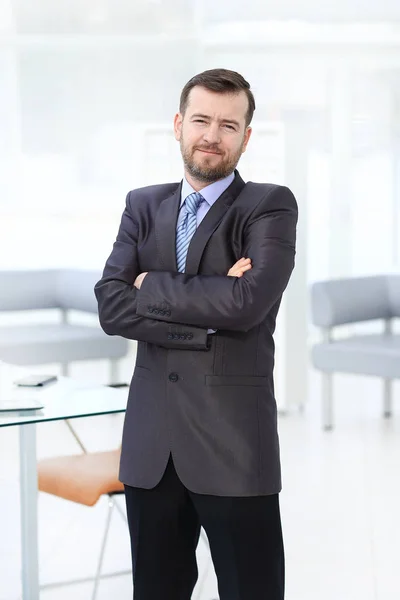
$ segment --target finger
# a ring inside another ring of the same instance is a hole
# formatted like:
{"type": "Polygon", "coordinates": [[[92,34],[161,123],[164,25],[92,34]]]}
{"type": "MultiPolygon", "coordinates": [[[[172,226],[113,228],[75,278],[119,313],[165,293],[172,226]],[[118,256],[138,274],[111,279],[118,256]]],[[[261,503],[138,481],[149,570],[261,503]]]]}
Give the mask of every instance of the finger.
{"type": "Polygon", "coordinates": [[[232,268],[237,269],[237,268],[241,268],[246,265],[249,264],[250,264],[250,259],[240,259],[239,261],[232,266],[232,268]]]}
{"type": "Polygon", "coordinates": [[[251,259],[247,258],[242,258],[238,260],[233,266],[238,266],[242,265],[247,264],[249,263],[251,259]]]}
{"type": "Polygon", "coordinates": [[[245,266],[244,266],[240,268],[235,270],[235,272],[240,272],[242,273],[247,271],[251,269],[252,267],[251,265],[247,265],[245,266]]]}
{"type": "Polygon", "coordinates": [[[231,276],[238,276],[238,274],[248,270],[252,268],[252,264],[250,263],[246,264],[244,264],[241,266],[234,265],[228,272],[228,275],[231,276]]]}
{"type": "Polygon", "coordinates": [[[229,273],[230,276],[236,276],[234,277],[240,276],[245,272],[251,269],[252,267],[249,265],[248,267],[244,267],[240,269],[237,269],[229,273]]]}

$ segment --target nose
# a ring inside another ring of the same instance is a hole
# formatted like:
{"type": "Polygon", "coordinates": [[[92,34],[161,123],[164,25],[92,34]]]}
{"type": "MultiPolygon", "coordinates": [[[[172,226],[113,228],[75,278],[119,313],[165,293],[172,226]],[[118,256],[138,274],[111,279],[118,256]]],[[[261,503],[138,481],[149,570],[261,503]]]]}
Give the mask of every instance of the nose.
{"type": "Polygon", "coordinates": [[[216,123],[211,123],[207,128],[203,136],[204,140],[210,145],[212,145],[220,143],[220,134],[219,125],[216,123]]]}

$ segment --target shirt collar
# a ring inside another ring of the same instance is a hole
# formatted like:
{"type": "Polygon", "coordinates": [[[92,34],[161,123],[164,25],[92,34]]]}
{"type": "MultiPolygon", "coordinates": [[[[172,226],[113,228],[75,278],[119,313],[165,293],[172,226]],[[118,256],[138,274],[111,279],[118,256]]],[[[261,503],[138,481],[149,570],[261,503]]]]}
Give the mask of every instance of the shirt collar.
{"type": "MultiPolygon", "coordinates": [[[[234,172],[224,178],[208,185],[199,191],[207,203],[212,206],[215,202],[221,195],[229,186],[233,181],[235,177],[235,173],[234,172]]],[[[185,177],[183,179],[181,194],[181,200],[180,207],[188,195],[195,192],[195,191],[187,181],[185,177]]]]}

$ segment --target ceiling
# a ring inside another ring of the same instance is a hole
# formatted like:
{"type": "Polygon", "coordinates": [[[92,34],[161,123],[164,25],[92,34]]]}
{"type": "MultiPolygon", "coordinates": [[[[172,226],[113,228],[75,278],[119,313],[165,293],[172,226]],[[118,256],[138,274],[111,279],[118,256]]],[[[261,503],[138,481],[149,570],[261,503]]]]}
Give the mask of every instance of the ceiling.
{"type": "Polygon", "coordinates": [[[280,20],[305,20],[311,22],[400,22],[400,0],[306,0],[236,0],[155,0],[0,0],[0,32],[5,30],[26,34],[79,34],[86,33],[119,34],[158,33],[171,31],[178,32],[200,21],[206,26],[222,22],[239,21],[245,25],[245,21],[280,20]]]}

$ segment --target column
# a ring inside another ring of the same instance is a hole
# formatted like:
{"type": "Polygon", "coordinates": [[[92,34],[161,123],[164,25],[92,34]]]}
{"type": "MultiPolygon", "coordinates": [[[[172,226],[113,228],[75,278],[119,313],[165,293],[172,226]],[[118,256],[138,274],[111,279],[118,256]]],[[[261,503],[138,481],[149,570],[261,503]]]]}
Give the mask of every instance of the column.
{"type": "Polygon", "coordinates": [[[276,395],[280,412],[289,412],[296,408],[302,408],[307,401],[308,387],[308,300],[307,265],[307,192],[308,152],[310,135],[308,115],[306,111],[294,110],[284,112],[285,137],[284,182],[293,192],[297,199],[299,210],[299,218],[297,231],[296,258],[295,268],[285,293],[278,317],[276,343],[276,395]]]}
{"type": "Polygon", "coordinates": [[[330,207],[330,222],[328,231],[329,245],[329,278],[343,277],[351,275],[352,239],[351,206],[352,164],[352,119],[351,72],[344,67],[338,66],[331,72],[329,92],[330,106],[331,140],[331,184],[330,207]]]}

